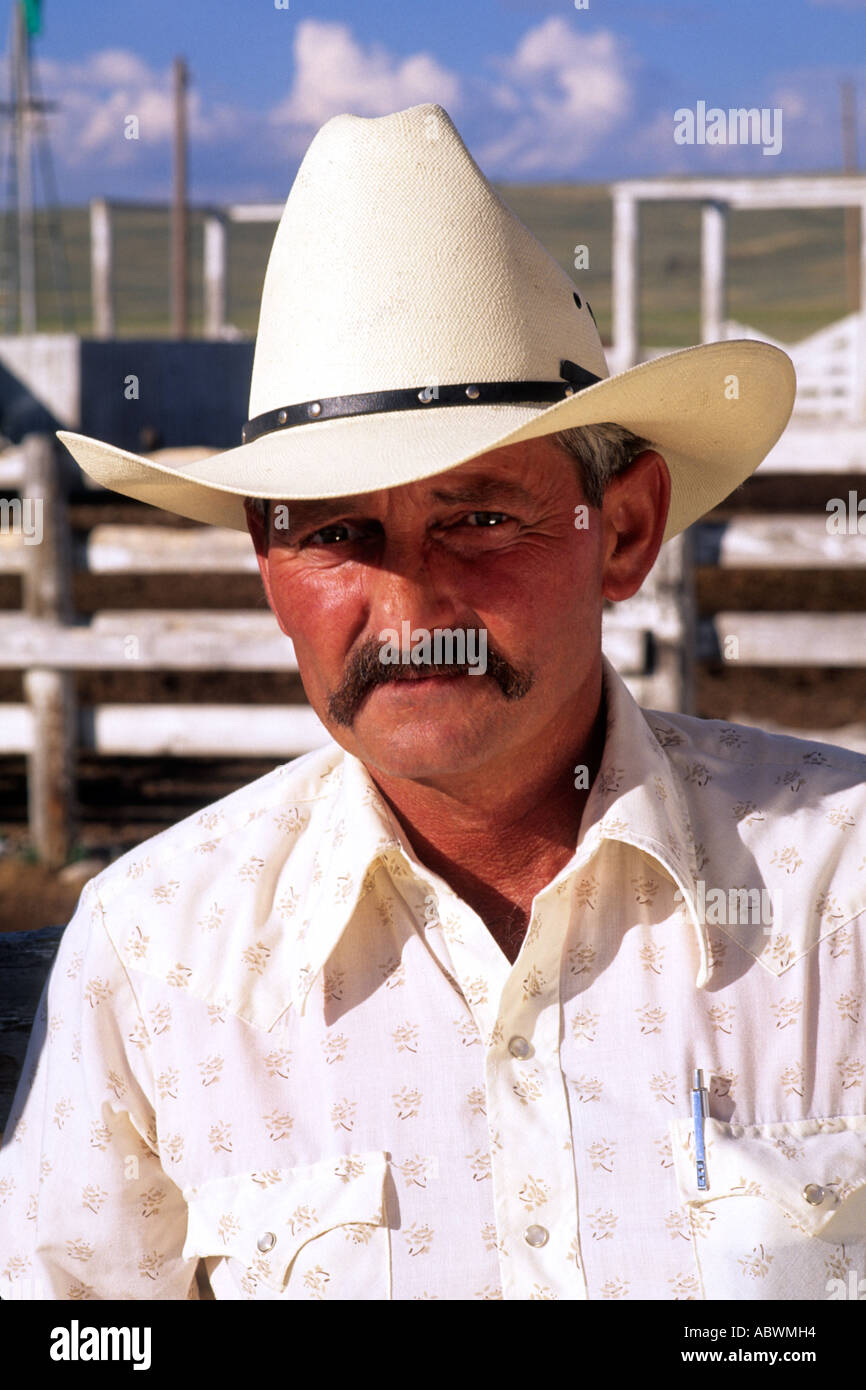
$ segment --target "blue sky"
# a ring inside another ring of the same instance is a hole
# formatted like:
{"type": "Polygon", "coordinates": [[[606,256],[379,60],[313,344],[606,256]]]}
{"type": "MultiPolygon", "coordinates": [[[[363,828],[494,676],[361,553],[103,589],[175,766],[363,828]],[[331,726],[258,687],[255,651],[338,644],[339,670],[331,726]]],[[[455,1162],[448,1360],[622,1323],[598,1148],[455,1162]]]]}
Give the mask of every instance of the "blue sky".
{"type": "MultiPolygon", "coordinates": [[[[81,202],[96,194],[119,198],[166,199],[171,189],[171,62],[181,54],[190,66],[190,195],[193,202],[285,198],[303,153],[318,127],[333,114],[379,115],[432,99],[446,107],[482,168],[493,179],[529,182],[551,179],[591,181],[666,173],[743,172],[766,174],[841,168],[839,79],[848,77],[858,85],[860,162],[866,167],[866,0],[591,0],[579,11],[571,0],[287,0],[205,0],[147,0],[114,6],[104,0],[43,0],[43,31],[33,44],[43,95],[61,103],[49,123],[61,202],[81,202]],[[673,141],[674,111],[701,101],[712,107],[776,107],[783,111],[782,151],[766,157],[758,145],[678,145],[673,141]],[[139,116],[139,139],[124,139],[124,118],[139,116]]],[[[3,47],[7,49],[11,4],[6,0],[0,13],[3,47]]]]}

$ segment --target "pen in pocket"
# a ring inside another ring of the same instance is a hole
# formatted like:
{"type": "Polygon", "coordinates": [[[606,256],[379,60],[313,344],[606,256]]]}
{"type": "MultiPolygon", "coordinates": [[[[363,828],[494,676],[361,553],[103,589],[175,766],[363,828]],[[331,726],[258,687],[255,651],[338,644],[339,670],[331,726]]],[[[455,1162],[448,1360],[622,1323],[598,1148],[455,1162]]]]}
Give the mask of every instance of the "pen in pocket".
{"type": "Polygon", "coordinates": [[[693,1087],[691,1091],[692,1111],[694,1127],[697,1180],[698,1190],[708,1190],[704,1127],[704,1120],[709,1112],[708,1091],[704,1088],[702,1070],[695,1069],[693,1087]]]}

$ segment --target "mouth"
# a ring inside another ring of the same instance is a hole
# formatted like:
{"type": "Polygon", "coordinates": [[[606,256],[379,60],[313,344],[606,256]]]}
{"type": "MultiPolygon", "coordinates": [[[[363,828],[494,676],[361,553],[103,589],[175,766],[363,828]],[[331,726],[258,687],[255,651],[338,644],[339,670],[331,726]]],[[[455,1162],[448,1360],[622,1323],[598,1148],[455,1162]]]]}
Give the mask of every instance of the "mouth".
{"type": "Polygon", "coordinates": [[[410,681],[423,682],[436,679],[452,680],[462,678],[466,673],[462,671],[444,670],[438,670],[431,668],[422,668],[417,671],[409,671],[393,679],[401,682],[410,681]]]}

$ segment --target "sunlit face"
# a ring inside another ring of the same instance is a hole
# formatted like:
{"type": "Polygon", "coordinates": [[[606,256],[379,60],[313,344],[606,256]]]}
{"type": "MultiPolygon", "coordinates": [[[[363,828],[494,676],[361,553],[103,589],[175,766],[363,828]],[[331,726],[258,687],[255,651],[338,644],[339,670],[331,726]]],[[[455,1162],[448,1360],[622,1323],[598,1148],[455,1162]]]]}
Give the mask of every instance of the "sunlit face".
{"type": "Polygon", "coordinates": [[[644,501],[624,517],[641,536],[620,536],[624,507],[583,511],[584,497],[571,460],[548,438],[491,451],[447,472],[421,481],[350,498],[289,503],[288,529],[271,528],[268,544],[254,513],[249,518],[267,596],[282,629],[293,640],[306,697],[335,740],[369,766],[393,777],[433,780],[512,763],[540,746],[579,710],[599,681],[602,600],[635,591],[654,559],[663,526],[649,523],[654,506],[667,510],[666,467],[655,453],[640,457],[658,461],[637,489],[644,501]],[[414,666],[383,665],[379,657],[387,630],[401,631],[404,621],[414,630],[463,629],[486,633],[487,671],[482,675],[440,666],[423,680],[414,666]]]}

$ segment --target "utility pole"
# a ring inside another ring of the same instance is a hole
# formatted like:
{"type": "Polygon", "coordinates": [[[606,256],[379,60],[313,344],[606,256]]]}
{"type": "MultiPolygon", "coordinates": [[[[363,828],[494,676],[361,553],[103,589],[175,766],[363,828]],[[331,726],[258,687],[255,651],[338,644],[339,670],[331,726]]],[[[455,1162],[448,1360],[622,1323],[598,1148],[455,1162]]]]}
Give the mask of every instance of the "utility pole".
{"type": "Polygon", "coordinates": [[[21,333],[34,333],[36,328],[35,260],[30,127],[29,36],[27,31],[23,6],[17,4],[15,11],[14,65],[16,93],[15,132],[18,208],[19,325],[21,333]]]}
{"type": "MultiPolygon", "coordinates": [[[[861,218],[860,209],[852,206],[845,209],[844,223],[846,276],[848,304],[849,310],[858,308],[861,299],[859,280],[860,273],[858,244],[861,218]]],[[[843,167],[846,174],[856,174],[858,167],[856,100],[856,90],[853,81],[847,80],[841,82],[843,167]]]]}
{"type": "Polygon", "coordinates": [[[0,102],[0,113],[8,119],[9,147],[8,179],[4,197],[9,207],[9,217],[4,204],[2,262],[0,277],[3,331],[14,332],[16,323],[21,333],[35,333],[37,318],[34,179],[33,152],[41,157],[50,257],[60,316],[67,329],[70,325],[68,274],[50,146],[44,124],[44,114],[55,109],[58,104],[40,99],[36,68],[31,55],[31,38],[41,31],[41,0],[16,0],[11,12],[9,45],[10,55],[9,100],[0,102]]]}
{"type": "Polygon", "coordinates": [[[174,338],[188,337],[187,239],[186,134],[186,89],[188,81],[188,71],[183,58],[176,58],[173,65],[174,79],[174,190],[172,220],[172,325],[174,338]]]}

